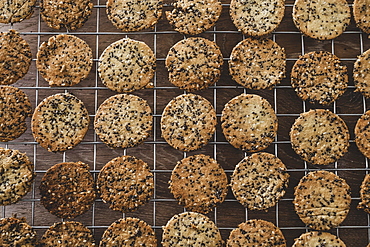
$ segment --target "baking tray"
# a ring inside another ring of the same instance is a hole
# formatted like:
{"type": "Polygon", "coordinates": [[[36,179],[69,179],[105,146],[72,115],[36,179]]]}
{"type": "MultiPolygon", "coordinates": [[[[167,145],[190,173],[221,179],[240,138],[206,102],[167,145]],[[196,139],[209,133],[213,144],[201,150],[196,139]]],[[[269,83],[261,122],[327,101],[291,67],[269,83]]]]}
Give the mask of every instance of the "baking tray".
{"type": "MultiPolygon", "coordinates": [[[[51,36],[61,33],[68,33],[65,29],[55,30],[48,27],[40,17],[38,5],[31,18],[20,23],[0,25],[0,31],[6,31],[11,28],[17,30],[30,45],[33,57],[30,69],[26,76],[13,85],[21,89],[29,95],[33,108],[44,98],[55,93],[66,92],[73,93],[85,103],[90,114],[91,122],[89,130],[83,141],[73,149],[62,153],[50,153],[35,143],[30,130],[30,119],[27,120],[28,130],[19,138],[0,146],[26,152],[35,165],[36,178],[32,190],[19,203],[0,207],[0,217],[18,216],[25,217],[41,237],[44,231],[60,219],[52,215],[41,205],[38,187],[41,179],[48,168],[57,163],[68,161],[81,161],[90,165],[91,171],[95,177],[104,164],[115,157],[126,154],[136,156],[149,164],[155,179],[155,190],[153,199],[134,212],[125,214],[111,210],[98,198],[88,212],[74,219],[81,222],[93,231],[95,237],[98,242],[105,229],[113,222],[122,217],[131,216],[140,218],[152,226],[159,241],[161,240],[162,228],[173,215],[185,211],[173,198],[168,189],[168,180],[176,162],[187,156],[200,153],[209,155],[217,159],[230,177],[235,166],[246,154],[227,143],[218,124],[216,133],[208,145],[199,150],[187,153],[176,150],[169,146],[161,136],[159,123],[164,106],[174,97],[185,92],[173,86],[168,80],[168,74],[164,64],[165,58],[170,47],[186,36],[173,31],[164,15],[153,29],[132,33],[124,33],[116,29],[106,17],[105,1],[93,0],[94,6],[92,15],[82,28],[70,32],[86,41],[93,50],[94,58],[93,68],[87,79],[75,86],[66,88],[55,87],[51,89],[45,80],[38,74],[35,63],[38,47],[51,36]],[[147,100],[154,112],[154,126],[152,135],[140,146],[128,149],[108,149],[94,133],[92,124],[96,110],[104,100],[115,93],[104,87],[99,78],[97,71],[97,64],[99,56],[108,45],[124,37],[128,37],[143,41],[149,45],[157,55],[157,66],[154,82],[154,88],[137,91],[133,93],[147,100]]],[[[232,80],[228,73],[227,62],[233,47],[245,37],[235,29],[229,15],[229,0],[223,0],[223,12],[215,27],[199,36],[213,40],[220,46],[225,61],[221,78],[214,86],[196,93],[205,97],[215,106],[219,123],[223,106],[232,98],[242,93],[254,93],[266,98],[273,106],[278,116],[279,126],[278,134],[273,143],[265,150],[278,156],[285,164],[291,177],[287,193],[277,205],[266,211],[248,211],[236,201],[230,190],[225,201],[207,216],[214,220],[221,231],[222,237],[226,240],[231,230],[245,220],[258,218],[270,221],[280,227],[290,247],[299,235],[309,230],[296,215],[292,202],[294,189],[301,177],[311,170],[324,169],[334,172],[346,180],[352,189],[352,200],[350,212],[342,224],[329,232],[338,236],[349,246],[366,246],[370,241],[370,219],[368,214],[355,208],[359,202],[359,188],[364,177],[369,170],[368,160],[359,152],[354,142],[354,127],[357,120],[366,110],[370,109],[370,102],[359,93],[355,92],[352,76],[353,63],[358,55],[370,48],[370,42],[367,34],[363,34],[355,25],[352,18],[351,24],[341,36],[331,41],[319,41],[301,35],[294,25],[291,16],[293,1],[287,0],[284,19],[278,29],[268,36],[285,49],[287,56],[287,71],[286,76],[279,85],[270,90],[247,90],[232,80]],[[292,150],[289,139],[290,127],[299,114],[312,108],[327,108],[342,117],[350,129],[351,138],[349,152],[336,163],[323,167],[311,165],[301,160],[292,150]],[[347,91],[332,105],[325,107],[304,102],[297,97],[290,84],[290,73],[292,66],[299,56],[307,52],[325,50],[336,54],[348,68],[350,81],[347,91]]],[[[165,1],[164,11],[171,9],[171,1],[165,1]]],[[[352,11],[352,0],[349,4],[352,11]]]]}

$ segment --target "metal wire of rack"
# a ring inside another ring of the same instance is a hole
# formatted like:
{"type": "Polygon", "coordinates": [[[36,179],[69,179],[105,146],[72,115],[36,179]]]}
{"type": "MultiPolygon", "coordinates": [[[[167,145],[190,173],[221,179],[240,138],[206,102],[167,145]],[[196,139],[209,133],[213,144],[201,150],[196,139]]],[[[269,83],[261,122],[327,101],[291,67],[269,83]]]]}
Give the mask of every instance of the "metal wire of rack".
{"type": "MultiPolygon", "coordinates": [[[[365,34],[355,27],[354,21],[340,37],[330,41],[316,41],[303,36],[294,26],[291,20],[292,1],[287,0],[285,16],[280,27],[269,36],[287,51],[287,75],[280,85],[275,86],[272,90],[248,90],[236,84],[228,74],[227,62],[232,48],[245,37],[236,30],[228,15],[229,1],[224,0],[222,16],[215,27],[201,35],[214,41],[219,45],[223,53],[225,62],[222,77],[215,85],[198,93],[210,100],[216,110],[219,120],[224,103],[240,93],[256,93],[268,99],[273,106],[279,120],[279,132],[274,141],[266,151],[275,154],[285,163],[291,177],[287,193],[277,205],[266,212],[249,211],[241,206],[229,192],[226,200],[208,215],[218,226],[225,241],[230,231],[243,221],[253,218],[260,218],[274,222],[283,232],[290,246],[295,238],[309,229],[301,222],[295,212],[292,204],[294,187],[302,176],[311,170],[322,169],[330,170],[345,178],[352,188],[352,203],[350,213],[345,221],[338,227],[329,231],[341,238],[349,246],[366,246],[370,239],[370,216],[355,208],[360,200],[358,190],[364,175],[370,171],[368,160],[358,151],[354,142],[353,128],[356,121],[369,107],[369,101],[354,91],[355,87],[351,79],[346,93],[331,106],[324,107],[303,102],[296,96],[289,82],[290,69],[299,56],[313,50],[327,50],[337,55],[348,68],[350,79],[352,66],[357,56],[370,48],[370,43],[365,34]],[[351,131],[351,145],[348,154],[334,164],[324,167],[313,166],[300,160],[290,147],[289,134],[290,126],[300,113],[312,108],[328,108],[344,119],[351,131]]],[[[11,28],[15,29],[30,43],[33,56],[31,68],[27,75],[14,85],[28,93],[34,108],[44,97],[60,92],[72,92],[87,105],[92,121],[99,106],[108,96],[115,94],[101,84],[97,71],[97,63],[102,50],[111,43],[123,37],[129,37],[146,42],[153,50],[157,57],[157,69],[154,79],[154,88],[137,91],[133,93],[147,100],[152,108],[154,119],[154,126],[152,135],[145,143],[137,147],[124,150],[110,150],[96,137],[91,124],[86,138],[74,149],[61,153],[49,153],[36,144],[29,129],[18,139],[0,145],[7,148],[18,149],[32,158],[37,176],[31,192],[16,204],[0,207],[0,217],[8,217],[15,213],[19,216],[24,216],[41,237],[42,233],[54,223],[62,220],[47,212],[40,204],[38,186],[41,178],[48,168],[57,163],[68,161],[82,161],[90,165],[92,174],[96,177],[103,165],[110,160],[120,155],[133,155],[146,161],[154,174],[155,188],[153,199],[136,212],[124,214],[110,210],[99,197],[94,203],[90,211],[76,218],[93,231],[97,243],[106,228],[117,219],[126,216],[133,216],[144,220],[153,227],[160,243],[162,228],[172,215],[184,211],[183,207],[179,206],[167,189],[167,182],[174,166],[181,158],[198,153],[208,154],[220,162],[229,177],[238,161],[248,154],[231,147],[224,138],[218,123],[217,132],[207,146],[198,151],[188,153],[175,150],[168,146],[160,134],[159,123],[164,106],[174,97],[184,92],[168,83],[164,62],[166,53],[175,42],[186,37],[172,30],[163,16],[153,30],[131,33],[124,33],[114,28],[105,16],[105,6],[102,0],[95,0],[93,14],[83,27],[70,33],[85,39],[94,51],[94,66],[88,78],[76,86],[64,88],[48,86],[38,73],[35,65],[37,49],[48,37],[61,33],[69,33],[65,30],[55,30],[48,28],[42,20],[37,6],[31,19],[12,25],[0,24],[0,31],[6,31],[11,28]]],[[[164,11],[171,8],[170,2],[165,2],[164,11]]]]}

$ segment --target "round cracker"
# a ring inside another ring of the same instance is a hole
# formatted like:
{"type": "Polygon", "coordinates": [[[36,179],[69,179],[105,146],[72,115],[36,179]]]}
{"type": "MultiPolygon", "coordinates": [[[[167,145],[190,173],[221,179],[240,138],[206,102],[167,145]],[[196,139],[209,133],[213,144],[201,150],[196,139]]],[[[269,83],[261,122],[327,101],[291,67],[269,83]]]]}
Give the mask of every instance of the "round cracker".
{"type": "Polygon", "coordinates": [[[176,200],[188,210],[205,214],[213,210],[217,203],[222,203],[224,200],[228,191],[228,186],[226,173],[223,169],[217,162],[217,161],[207,155],[199,154],[200,155],[195,155],[185,158],[178,162],[172,172],[169,183],[169,188],[176,200]]]}
{"type": "Polygon", "coordinates": [[[82,141],[88,129],[90,120],[89,115],[85,107],[83,102],[73,95],[68,93],[61,93],[59,94],[51,95],[43,100],[36,108],[32,116],[31,127],[34,138],[41,146],[51,152],[62,152],[71,149],[82,141]]]}
{"type": "Polygon", "coordinates": [[[227,247],[250,246],[264,246],[268,247],[272,246],[281,247],[286,247],[286,241],[284,236],[280,229],[270,222],[264,220],[256,219],[252,219],[240,224],[236,229],[232,230],[229,237],[227,241],[227,247]]]}
{"type": "Polygon", "coordinates": [[[343,156],[348,150],[350,137],[348,128],[344,121],[337,115],[328,110],[320,109],[311,110],[301,114],[295,121],[291,128],[290,135],[291,145],[294,150],[302,159],[315,165],[327,165],[334,162],[343,156]]]}
{"type": "Polygon", "coordinates": [[[246,157],[237,164],[232,176],[230,185],[235,198],[245,207],[251,210],[266,210],[271,207],[276,205],[279,199],[283,197],[285,193],[285,189],[288,187],[289,175],[285,166],[279,158],[272,154],[261,152],[260,153],[256,153],[246,157]]]}
{"type": "Polygon", "coordinates": [[[114,210],[125,212],[135,211],[140,206],[149,201],[154,192],[154,176],[150,171],[147,163],[133,156],[121,156],[113,159],[106,164],[100,171],[97,181],[97,187],[101,197],[104,202],[109,204],[109,207],[114,210]]]}
{"type": "Polygon", "coordinates": [[[224,135],[229,143],[236,148],[249,152],[255,152],[260,151],[268,147],[274,140],[277,133],[278,126],[277,117],[270,103],[265,99],[258,95],[252,94],[242,94],[230,100],[225,106],[222,112],[221,119],[221,125],[224,135]]]}
{"type": "Polygon", "coordinates": [[[169,22],[174,28],[178,32],[185,34],[195,35],[203,32],[215,25],[221,14],[222,9],[222,5],[220,1],[216,0],[177,0],[173,5],[173,11],[166,11],[166,16],[169,22]]]}
{"type": "Polygon", "coordinates": [[[343,241],[336,236],[326,232],[311,231],[303,234],[298,238],[296,239],[292,247],[301,247],[312,246],[333,247],[346,247],[346,246],[343,241]]]}
{"type": "Polygon", "coordinates": [[[218,229],[214,222],[207,217],[199,213],[193,212],[185,212],[180,214],[175,215],[168,221],[166,225],[163,229],[162,242],[162,247],[179,246],[208,246],[219,247],[224,246],[224,242],[218,229]]]}
{"type": "Polygon", "coordinates": [[[20,22],[31,17],[34,11],[35,3],[36,5],[36,0],[17,0],[7,1],[3,0],[5,1],[0,1],[0,23],[13,23],[20,22]]]}
{"type": "Polygon", "coordinates": [[[83,225],[82,223],[74,221],[69,221],[65,222],[60,222],[56,223],[49,228],[43,235],[40,241],[40,247],[56,247],[54,246],[63,247],[78,246],[91,247],[96,246],[94,238],[90,230],[83,225]]]}
{"type": "Polygon", "coordinates": [[[210,102],[201,96],[193,94],[184,94],[176,97],[168,103],[163,112],[160,124],[161,126],[162,136],[170,146],[182,151],[191,151],[196,150],[206,145],[213,135],[216,129],[216,124],[217,122],[215,110],[210,102]]]}
{"type": "Polygon", "coordinates": [[[306,53],[297,60],[294,65],[291,72],[291,83],[297,94],[302,100],[307,100],[311,103],[318,103],[324,105],[330,104],[339,98],[344,93],[347,88],[348,81],[347,66],[342,65],[338,57],[333,54],[326,51],[315,52],[306,53]]]}
{"type": "Polygon", "coordinates": [[[370,49],[369,49],[359,56],[358,57],[354,64],[353,72],[353,76],[354,82],[356,88],[355,92],[361,92],[363,96],[367,97],[365,98],[370,98],[370,49]]]}
{"type": "Polygon", "coordinates": [[[364,178],[360,187],[360,194],[361,202],[359,203],[357,208],[359,209],[363,209],[365,212],[370,214],[370,174],[366,174],[364,178]]]}
{"type": "Polygon", "coordinates": [[[0,85],[9,85],[14,83],[25,76],[29,69],[32,60],[32,56],[29,44],[21,37],[17,31],[13,30],[9,30],[8,32],[1,32],[0,35],[0,85]]]}
{"type": "Polygon", "coordinates": [[[223,57],[220,49],[215,42],[209,40],[201,37],[192,37],[190,38],[184,39],[176,43],[169,51],[166,58],[165,65],[169,73],[169,81],[174,85],[189,92],[205,89],[214,84],[219,80],[221,73],[221,68],[223,64],[223,57]]]}
{"type": "Polygon", "coordinates": [[[29,159],[26,154],[22,153],[17,150],[7,149],[0,147],[0,205],[7,205],[15,203],[19,201],[23,197],[32,189],[32,185],[35,175],[34,166],[29,159]]]}
{"type": "Polygon", "coordinates": [[[42,18],[50,28],[59,29],[64,27],[68,30],[75,30],[83,26],[90,16],[94,5],[90,0],[62,0],[64,1],[56,0],[40,0],[40,13],[42,18]]]}
{"type": "Polygon", "coordinates": [[[248,37],[237,44],[233,49],[230,56],[229,65],[229,72],[233,79],[239,84],[249,89],[271,89],[274,85],[279,84],[285,75],[286,67],[286,56],[284,48],[282,48],[275,42],[269,39],[262,38],[256,39],[257,38],[248,37]]]}
{"type": "Polygon", "coordinates": [[[26,118],[32,116],[32,109],[30,101],[27,95],[21,90],[15,87],[8,86],[0,87],[0,141],[5,142],[13,140],[21,136],[27,129],[26,118]]]}
{"type": "Polygon", "coordinates": [[[27,223],[25,218],[18,218],[10,217],[8,218],[4,218],[0,219],[0,246],[5,247],[21,246],[24,247],[34,247],[39,246],[38,243],[36,233],[28,223],[27,223]]]}
{"type": "Polygon", "coordinates": [[[293,7],[293,11],[292,15],[295,26],[304,34],[314,39],[325,40],[333,39],[341,35],[349,24],[350,23],[351,15],[349,6],[346,0],[319,0],[315,1],[307,0],[296,0],[293,7]]]}
{"type": "Polygon", "coordinates": [[[116,246],[127,247],[136,246],[157,247],[157,241],[153,230],[150,225],[143,221],[137,218],[128,217],[123,219],[120,219],[110,225],[105,231],[103,235],[99,247],[112,247],[116,246]]]}
{"type": "Polygon", "coordinates": [[[93,59],[92,51],[88,44],[83,40],[73,35],[65,34],[61,34],[50,37],[47,41],[42,43],[37,54],[36,66],[42,77],[48,82],[50,86],[72,86],[77,84],[87,77],[92,67],[93,59]]]}
{"type": "Polygon", "coordinates": [[[369,127],[370,121],[370,110],[364,113],[358,120],[355,126],[354,132],[355,134],[355,142],[358,148],[363,155],[369,158],[370,158],[370,145],[369,147],[370,141],[369,135],[370,133],[370,125],[369,127]]]}
{"type": "Polygon", "coordinates": [[[233,22],[236,27],[240,31],[244,34],[252,36],[261,36],[269,34],[277,28],[281,22],[284,16],[285,6],[285,0],[264,0],[260,1],[238,0],[231,0],[230,7],[230,15],[233,22]]]}
{"type": "Polygon", "coordinates": [[[327,171],[322,170],[318,171],[313,171],[302,177],[297,187],[295,187],[294,198],[293,202],[295,210],[301,220],[309,227],[316,230],[328,230],[339,225],[346,217],[349,211],[351,201],[350,188],[346,181],[333,173],[327,171]]]}
{"type": "Polygon", "coordinates": [[[149,46],[143,42],[134,40],[129,38],[124,38],[113,43],[104,50],[99,59],[99,63],[98,72],[103,84],[112,90],[121,93],[126,92],[126,93],[145,88],[153,88],[153,81],[156,65],[156,58],[154,53],[149,46]]]}
{"type": "Polygon", "coordinates": [[[162,4],[163,4],[161,0],[148,0],[144,2],[139,0],[107,0],[106,7],[106,11],[108,18],[116,28],[120,29],[125,32],[138,31],[149,28],[153,27],[157,23],[160,18],[162,14],[162,4]]]}
{"type": "Polygon", "coordinates": [[[42,179],[39,187],[40,191],[42,205],[52,214],[64,219],[74,218],[88,211],[91,207],[96,197],[94,180],[89,170],[89,166],[82,162],[64,162],[55,165],[48,169],[42,179]]]}
{"type": "Polygon", "coordinates": [[[106,99],[99,107],[96,113],[94,121],[94,128],[96,133],[103,142],[110,148],[123,148],[134,147],[142,143],[149,136],[152,129],[153,121],[152,112],[150,107],[144,99],[134,95],[122,94],[118,94],[106,99]]]}
{"type": "Polygon", "coordinates": [[[370,33],[370,9],[367,1],[365,0],[354,0],[353,3],[353,16],[356,24],[362,31],[366,33],[370,33]]]}

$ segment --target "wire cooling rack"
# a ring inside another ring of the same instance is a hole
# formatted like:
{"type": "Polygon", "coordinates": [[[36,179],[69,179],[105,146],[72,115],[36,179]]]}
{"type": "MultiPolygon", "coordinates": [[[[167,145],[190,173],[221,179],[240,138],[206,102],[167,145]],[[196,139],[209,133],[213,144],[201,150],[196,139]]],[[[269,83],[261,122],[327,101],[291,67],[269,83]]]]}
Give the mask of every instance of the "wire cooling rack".
{"type": "MultiPolygon", "coordinates": [[[[12,25],[0,24],[0,31],[6,31],[11,28],[17,30],[30,45],[34,57],[29,71],[25,77],[13,85],[21,89],[28,94],[34,109],[43,98],[56,93],[65,92],[73,93],[85,103],[90,114],[91,123],[88,133],[82,142],[73,149],[62,153],[50,153],[35,143],[30,130],[30,119],[28,119],[28,130],[20,138],[0,145],[7,148],[17,149],[28,154],[35,166],[36,178],[31,192],[16,204],[0,207],[0,217],[8,217],[16,214],[20,217],[25,217],[37,232],[39,237],[54,223],[62,220],[48,213],[40,203],[39,186],[42,177],[48,168],[57,163],[68,161],[81,161],[90,165],[91,171],[95,177],[106,162],[120,155],[133,155],[147,162],[154,174],[155,190],[153,199],[134,212],[125,214],[111,210],[98,198],[88,212],[74,219],[81,222],[93,231],[95,237],[98,243],[105,229],[113,222],[122,217],[130,216],[140,218],[152,226],[159,241],[161,240],[162,228],[173,215],[184,211],[183,207],[178,205],[168,190],[168,180],[176,162],[187,156],[200,153],[207,154],[218,160],[230,178],[235,166],[246,154],[227,143],[218,124],[216,133],[208,145],[197,151],[186,153],[175,150],[167,144],[161,136],[159,125],[161,114],[166,104],[174,97],[184,92],[169,83],[167,71],[164,65],[166,55],[171,46],[186,37],[174,31],[163,16],[153,30],[131,33],[124,33],[114,27],[106,17],[104,0],[94,0],[93,14],[83,27],[71,33],[85,40],[93,48],[94,58],[93,68],[87,79],[75,86],[66,88],[56,87],[50,88],[37,71],[35,64],[38,47],[51,36],[69,31],[49,29],[41,18],[38,6],[30,19],[12,25]],[[108,45],[125,36],[146,42],[155,52],[157,59],[157,66],[153,89],[140,90],[133,93],[147,100],[154,112],[154,126],[152,136],[138,147],[125,150],[119,149],[112,150],[107,148],[94,133],[92,123],[96,110],[104,100],[115,93],[104,87],[99,78],[97,71],[97,64],[99,56],[108,45]]],[[[292,202],[294,189],[301,177],[311,170],[324,169],[332,171],[345,179],[352,188],[352,198],[351,209],[346,219],[341,225],[329,231],[338,236],[349,246],[366,246],[370,241],[370,219],[368,214],[355,208],[359,201],[359,187],[366,173],[370,170],[368,161],[358,150],[355,144],[353,131],[356,121],[369,107],[369,102],[359,93],[355,92],[352,77],[353,64],[357,56],[370,48],[368,37],[357,28],[352,18],[351,24],[341,36],[331,41],[318,41],[302,36],[294,26],[291,16],[293,1],[287,1],[284,19],[278,29],[268,36],[285,49],[287,56],[287,73],[282,82],[271,90],[248,90],[236,84],[229,76],[227,62],[233,47],[245,37],[235,29],[229,16],[229,0],[223,0],[223,9],[221,17],[215,27],[199,36],[214,40],[220,47],[224,57],[224,64],[221,79],[213,86],[197,93],[208,99],[215,107],[219,123],[223,106],[232,98],[242,93],[254,93],[266,98],[273,105],[279,121],[279,130],[274,142],[265,151],[277,155],[285,164],[291,177],[287,193],[279,203],[267,211],[248,211],[235,200],[230,190],[225,201],[208,215],[218,226],[225,241],[231,230],[247,219],[261,218],[272,222],[282,229],[289,247],[299,235],[309,230],[295,214],[292,202]],[[299,114],[313,108],[328,108],[344,119],[350,129],[351,137],[349,152],[336,163],[323,167],[313,166],[304,162],[295,154],[290,145],[289,136],[290,127],[299,114]],[[348,68],[350,82],[347,91],[332,105],[325,107],[302,102],[296,95],[290,84],[289,73],[298,56],[309,51],[326,50],[336,54],[348,68]]],[[[170,2],[165,2],[164,11],[171,9],[170,2]]],[[[352,8],[352,0],[348,3],[352,8]]]]}

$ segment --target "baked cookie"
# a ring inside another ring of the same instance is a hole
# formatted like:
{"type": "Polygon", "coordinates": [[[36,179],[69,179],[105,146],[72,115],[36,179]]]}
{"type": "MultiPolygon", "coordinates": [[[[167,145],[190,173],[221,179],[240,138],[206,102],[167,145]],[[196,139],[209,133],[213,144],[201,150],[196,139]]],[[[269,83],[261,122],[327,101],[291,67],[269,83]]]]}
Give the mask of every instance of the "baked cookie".
{"type": "Polygon", "coordinates": [[[347,66],[342,65],[338,57],[333,54],[326,51],[320,51],[318,52],[314,52],[306,53],[297,60],[294,65],[291,72],[291,83],[297,94],[302,100],[307,100],[311,103],[318,103],[324,105],[330,104],[340,97],[344,93],[347,88],[348,81],[347,66]]]}
{"type": "Polygon", "coordinates": [[[37,68],[43,78],[48,82],[50,86],[72,86],[77,84],[87,77],[92,67],[93,59],[92,50],[86,42],[76,36],[67,34],[59,34],[48,39],[48,41],[42,43],[37,54],[37,58],[36,62],[37,68]]]}
{"type": "Polygon", "coordinates": [[[320,0],[316,1],[306,0],[296,0],[293,7],[292,17],[295,25],[302,33],[314,39],[325,40],[333,39],[342,34],[350,22],[351,15],[349,6],[346,0],[320,0]]]}
{"type": "Polygon", "coordinates": [[[110,148],[123,148],[134,147],[140,144],[149,136],[152,129],[153,121],[152,112],[150,107],[144,99],[134,95],[122,94],[118,94],[106,99],[99,107],[96,113],[94,123],[94,128],[96,133],[102,141],[110,148]]]}
{"type": "Polygon", "coordinates": [[[354,0],[353,3],[353,16],[357,26],[358,27],[364,32],[366,33],[370,33],[370,10],[368,2],[365,0],[354,0]]]}
{"type": "Polygon", "coordinates": [[[201,96],[193,94],[183,94],[174,98],[168,103],[163,112],[160,123],[161,125],[162,136],[170,146],[182,151],[191,151],[196,150],[206,145],[213,135],[216,129],[216,124],[217,122],[215,110],[210,102],[201,96]]]}
{"type": "Polygon", "coordinates": [[[14,0],[10,1],[0,1],[0,23],[11,23],[20,22],[31,17],[34,11],[35,3],[36,5],[36,0],[14,0]]]}
{"type": "Polygon", "coordinates": [[[93,7],[93,3],[89,0],[62,0],[64,1],[56,0],[40,0],[40,13],[42,18],[50,28],[59,29],[64,27],[68,30],[75,30],[83,26],[90,16],[92,12],[93,7]]]}
{"type": "Polygon", "coordinates": [[[369,135],[370,131],[370,110],[364,113],[358,120],[355,127],[354,131],[355,135],[355,142],[358,148],[362,154],[368,158],[370,158],[370,145],[369,147],[370,141],[369,135]]]}
{"type": "Polygon", "coordinates": [[[336,236],[326,232],[311,231],[303,234],[298,238],[296,239],[292,247],[305,247],[309,246],[336,247],[346,247],[346,246],[343,241],[336,236]]]}
{"type": "Polygon", "coordinates": [[[311,110],[301,114],[295,121],[291,128],[290,135],[291,144],[294,151],[304,160],[315,165],[327,165],[334,162],[343,156],[348,150],[350,137],[348,128],[344,121],[337,115],[328,110],[320,109],[311,110]]]}
{"type": "Polygon", "coordinates": [[[186,212],[179,214],[175,215],[168,221],[166,225],[163,229],[162,242],[162,247],[183,246],[206,246],[219,247],[224,246],[224,242],[221,237],[221,235],[216,225],[207,217],[199,213],[193,212],[186,212]]]}
{"type": "Polygon", "coordinates": [[[165,61],[165,65],[169,73],[169,81],[179,88],[190,92],[207,88],[215,83],[219,80],[221,73],[221,68],[223,64],[223,57],[220,49],[215,42],[209,40],[201,37],[191,37],[180,41],[170,48],[165,61]]]}
{"type": "Polygon", "coordinates": [[[252,94],[242,94],[230,100],[225,106],[222,112],[221,119],[221,125],[223,133],[229,143],[236,148],[249,152],[255,152],[260,151],[268,147],[274,139],[277,133],[278,126],[277,117],[270,103],[265,99],[258,95],[252,94]]]}
{"type": "Polygon", "coordinates": [[[178,162],[172,172],[169,183],[169,188],[171,192],[181,205],[184,205],[187,210],[205,214],[213,210],[217,203],[222,203],[224,200],[228,191],[228,186],[226,173],[223,169],[217,162],[217,161],[206,155],[200,154],[187,157],[178,162]]]}
{"type": "Polygon", "coordinates": [[[17,202],[31,190],[34,177],[35,177],[34,166],[26,155],[27,154],[22,153],[17,150],[7,149],[0,147],[0,205],[7,205],[12,204],[17,202]]]}
{"type": "Polygon", "coordinates": [[[154,176],[150,171],[147,163],[133,156],[121,156],[113,159],[106,164],[100,171],[97,181],[97,187],[101,197],[104,202],[109,204],[109,207],[114,210],[125,212],[135,211],[139,206],[149,201],[154,192],[154,176]]]}
{"type": "Polygon", "coordinates": [[[149,28],[153,27],[157,23],[160,18],[162,14],[162,10],[163,4],[161,0],[146,0],[145,2],[138,0],[107,0],[106,5],[106,11],[108,18],[116,28],[120,29],[125,32],[138,31],[149,28]]]}
{"type": "Polygon", "coordinates": [[[89,115],[85,107],[83,102],[73,95],[68,93],[61,93],[59,94],[51,95],[43,100],[36,108],[32,116],[31,127],[34,138],[41,146],[51,152],[62,152],[72,148],[82,141],[88,129],[90,120],[89,115]]]}
{"type": "Polygon", "coordinates": [[[111,247],[116,246],[127,247],[136,246],[157,247],[157,241],[153,229],[145,222],[137,218],[126,217],[118,220],[111,224],[105,231],[103,235],[99,247],[111,247]]]}
{"type": "Polygon", "coordinates": [[[5,142],[13,140],[17,138],[23,134],[27,129],[26,118],[32,116],[32,109],[30,101],[27,95],[21,90],[15,87],[7,86],[2,86],[0,89],[0,141],[5,142]]]}
{"type": "Polygon", "coordinates": [[[256,153],[246,157],[237,164],[231,178],[230,186],[235,197],[242,205],[250,210],[266,210],[275,205],[280,198],[284,196],[285,190],[288,186],[289,179],[289,175],[285,166],[279,158],[272,154],[262,152],[256,153]]]}
{"type": "Polygon", "coordinates": [[[195,35],[203,32],[215,25],[221,14],[222,8],[221,2],[217,0],[177,0],[173,5],[173,11],[166,11],[166,16],[169,22],[174,28],[177,31],[183,34],[195,35]]]}
{"type": "Polygon", "coordinates": [[[98,72],[103,84],[112,90],[121,93],[126,92],[126,93],[145,88],[153,88],[153,82],[152,84],[156,66],[156,58],[154,53],[149,46],[143,42],[134,40],[129,38],[124,38],[113,43],[104,50],[99,59],[99,63],[98,72]]]}
{"type": "MultiPolygon", "coordinates": [[[[17,31],[13,30],[9,30],[8,32],[1,32],[0,35],[0,85],[8,85],[12,84],[16,82],[23,77],[28,71],[32,60],[32,56],[29,44],[21,37],[17,31]]],[[[3,3],[7,3],[9,1],[1,1],[0,5],[3,3]]],[[[1,6],[0,11],[2,10],[1,6]]]]}
{"type": "Polygon", "coordinates": [[[358,57],[354,64],[353,72],[353,76],[354,82],[356,88],[355,92],[361,92],[366,98],[370,98],[370,49],[369,49],[359,56],[358,57]]]}
{"type": "Polygon", "coordinates": [[[295,187],[294,198],[293,202],[295,210],[301,220],[309,227],[316,230],[328,230],[339,225],[346,217],[349,211],[351,201],[350,188],[346,181],[333,173],[327,171],[322,170],[318,171],[313,171],[302,177],[297,187],[295,187]]]}
{"type": "Polygon", "coordinates": [[[25,218],[16,218],[11,217],[5,218],[0,219],[0,246],[5,247],[13,247],[17,246],[28,247],[34,247],[38,246],[38,243],[36,233],[28,223],[27,223],[25,218]]]}
{"type": "Polygon", "coordinates": [[[83,225],[82,223],[74,221],[68,221],[64,222],[60,222],[56,223],[49,228],[43,235],[40,241],[40,247],[53,247],[57,246],[60,247],[83,246],[90,247],[96,246],[94,238],[90,230],[83,225]]]}
{"type": "Polygon", "coordinates": [[[269,39],[248,37],[237,44],[233,49],[230,56],[229,65],[229,72],[233,79],[239,84],[249,89],[271,89],[274,85],[279,84],[285,75],[286,67],[286,56],[284,48],[282,48],[275,42],[269,39]]]}
{"type": "Polygon", "coordinates": [[[359,209],[363,209],[365,212],[370,214],[370,174],[366,174],[360,188],[360,195],[361,201],[358,206],[357,208],[359,209]]]}
{"type": "Polygon", "coordinates": [[[238,0],[231,0],[230,7],[230,15],[233,22],[239,31],[246,35],[253,36],[261,36],[269,34],[277,28],[281,22],[284,16],[285,6],[285,0],[264,0],[260,1],[238,0]]]}
{"type": "Polygon", "coordinates": [[[264,220],[256,219],[252,219],[240,224],[236,229],[232,230],[229,237],[227,241],[227,247],[252,246],[259,246],[268,247],[273,246],[286,247],[286,241],[284,236],[280,229],[270,222],[264,220]]]}
{"type": "Polygon", "coordinates": [[[74,218],[88,211],[92,205],[96,197],[94,180],[89,170],[89,166],[82,162],[63,162],[55,165],[48,169],[41,181],[40,187],[41,203],[50,213],[64,219],[74,218]]]}

